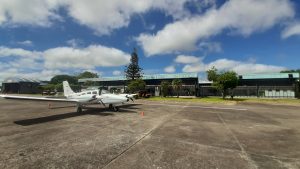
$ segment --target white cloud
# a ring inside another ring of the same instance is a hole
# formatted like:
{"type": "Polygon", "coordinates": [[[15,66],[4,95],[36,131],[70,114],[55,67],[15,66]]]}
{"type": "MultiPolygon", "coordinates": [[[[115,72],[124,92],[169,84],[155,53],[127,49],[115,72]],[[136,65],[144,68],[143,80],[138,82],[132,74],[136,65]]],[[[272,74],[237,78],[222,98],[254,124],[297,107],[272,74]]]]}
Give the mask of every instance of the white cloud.
{"type": "Polygon", "coordinates": [[[33,44],[33,42],[29,40],[24,40],[26,41],[20,41],[16,43],[22,45],[27,46],[32,46],[33,44]]]}
{"type": "Polygon", "coordinates": [[[238,73],[238,74],[257,73],[264,73],[279,72],[286,69],[285,67],[270,65],[260,64],[252,62],[247,62],[232,60],[227,59],[223,58],[225,59],[219,59],[209,63],[204,63],[201,59],[199,62],[191,64],[187,64],[183,67],[182,71],[185,72],[204,72],[213,67],[213,66],[217,68],[220,71],[225,71],[232,70],[238,73]]]}
{"type": "Polygon", "coordinates": [[[80,49],[81,48],[62,47],[54,48],[44,51],[45,61],[45,67],[48,68],[61,68],[59,69],[66,68],[75,68],[90,69],[97,66],[102,66],[106,67],[119,66],[123,65],[128,64],[130,59],[130,55],[123,52],[117,49],[103,46],[99,45],[92,45],[88,47],[80,49]]]}
{"type": "Polygon", "coordinates": [[[33,79],[42,80],[49,80],[55,75],[59,74],[63,74],[64,73],[58,70],[44,70],[32,72],[25,72],[17,68],[11,68],[3,70],[0,67],[0,83],[6,79],[8,78],[17,77],[29,78],[33,79]]]}
{"type": "Polygon", "coordinates": [[[219,9],[212,8],[202,15],[197,15],[190,17],[168,24],[154,35],[141,33],[136,39],[138,43],[142,46],[144,51],[148,56],[158,54],[171,53],[181,51],[188,51],[197,49],[197,42],[219,34],[225,30],[229,30],[235,34],[239,34],[245,36],[247,36],[255,32],[260,32],[270,28],[282,21],[293,17],[295,13],[291,2],[287,0],[233,0],[225,2],[219,9]]]}
{"type": "Polygon", "coordinates": [[[296,24],[289,25],[288,27],[284,29],[281,35],[281,37],[285,39],[286,38],[288,38],[292,36],[296,36],[298,35],[299,37],[300,33],[300,23],[296,23],[296,24]]]}
{"type": "Polygon", "coordinates": [[[204,64],[200,62],[201,63],[188,64],[183,67],[182,71],[185,72],[202,72],[206,71],[206,65],[204,65],[204,64]]]}
{"type": "Polygon", "coordinates": [[[174,73],[176,70],[174,65],[170,65],[172,66],[168,66],[164,68],[164,72],[169,73],[174,73]]]}
{"type": "Polygon", "coordinates": [[[62,17],[60,16],[58,11],[62,8],[66,10],[69,16],[79,23],[93,29],[98,35],[109,34],[116,29],[128,26],[132,15],[146,13],[150,10],[158,10],[163,11],[166,15],[170,15],[175,19],[179,19],[190,15],[189,11],[185,9],[185,3],[192,0],[145,0],[141,1],[129,0],[115,0],[111,1],[95,0],[37,0],[11,0],[7,1],[0,1],[0,25],[22,25],[47,26],[51,25],[54,20],[62,20],[62,17]]]}
{"type": "Polygon", "coordinates": [[[186,64],[199,62],[202,58],[194,56],[180,55],[178,55],[174,61],[177,63],[181,63],[186,64]]]}
{"type": "Polygon", "coordinates": [[[113,75],[118,76],[122,74],[122,72],[118,70],[114,70],[116,71],[113,71],[113,75]]]}
{"type": "Polygon", "coordinates": [[[25,57],[35,58],[39,58],[42,54],[42,52],[34,51],[25,50],[21,48],[10,48],[2,46],[0,46],[0,57],[18,56],[25,57]]]}
{"type": "Polygon", "coordinates": [[[66,43],[68,45],[74,48],[79,47],[82,45],[83,41],[79,39],[69,39],[71,40],[67,40],[66,43]]]}
{"type": "Polygon", "coordinates": [[[222,43],[214,42],[200,42],[199,46],[198,44],[199,50],[200,50],[204,52],[205,54],[214,53],[219,53],[223,51],[221,44],[222,43]]]}
{"type": "MultiPolygon", "coordinates": [[[[42,70],[39,72],[16,72],[17,75],[21,77],[30,78],[40,80],[49,80],[54,76],[59,74],[63,74],[65,73],[59,70],[52,70],[44,69],[46,70],[42,70]]],[[[12,77],[11,75],[10,77],[12,77]]]]}
{"type": "Polygon", "coordinates": [[[94,70],[98,67],[112,67],[124,65],[129,63],[130,59],[130,55],[120,50],[99,45],[91,45],[85,48],[59,47],[50,49],[43,51],[34,51],[26,50],[19,48],[9,48],[0,46],[0,57],[3,61],[0,64],[0,75],[2,80],[6,77],[16,76],[27,77],[38,77],[44,79],[49,77],[53,75],[58,72],[78,72],[84,70],[94,70]]]}
{"type": "Polygon", "coordinates": [[[40,69],[40,65],[41,65],[36,59],[21,57],[22,58],[17,58],[13,61],[11,61],[8,65],[11,67],[19,69],[29,69],[33,70],[36,69],[40,69]]]}
{"type": "Polygon", "coordinates": [[[201,13],[205,12],[206,9],[212,8],[216,8],[217,6],[217,0],[194,0],[186,4],[186,6],[191,7],[197,11],[197,13],[201,13]]]}
{"type": "Polygon", "coordinates": [[[142,13],[146,12],[152,9],[158,9],[164,11],[168,15],[172,15],[175,19],[180,18],[189,14],[184,8],[184,3],[189,0],[175,0],[177,1],[169,0],[142,0],[144,1],[126,0],[102,1],[92,0],[87,3],[86,0],[77,0],[75,1],[68,1],[68,7],[69,15],[73,17],[76,21],[93,29],[100,35],[105,34],[109,34],[112,30],[128,26],[131,16],[135,14],[142,13]]]}
{"type": "Polygon", "coordinates": [[[26,25],[48,26],[51,24],[51,20],[60,19],[60,18],[56,13],[57,8],[61,4],[59,0],[42,0],[44,1],[38,0],[9,0],[7,1],[1,1],[0,4],[0,24],[15,25],[25,24],[26,25]]]}
{"type": "Polygon", "coordinates": [[[270,65],[260,64],[247,63],[243,63],[233,68],[233,70],[239,73],[239,74],[256,73],[268,73],[279,72],[283,70],[286,70],[287,68],[279,66],[270,65]]]}

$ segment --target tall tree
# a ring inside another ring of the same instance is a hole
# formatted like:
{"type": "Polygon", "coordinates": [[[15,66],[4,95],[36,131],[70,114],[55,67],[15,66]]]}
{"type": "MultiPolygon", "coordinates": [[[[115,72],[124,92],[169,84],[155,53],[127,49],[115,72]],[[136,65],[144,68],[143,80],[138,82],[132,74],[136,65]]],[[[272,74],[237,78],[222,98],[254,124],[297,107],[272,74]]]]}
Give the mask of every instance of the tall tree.
{"type": "Polygon", "coordinates": [[[175,79],[172,81],[172,85],[173,89],[177,92],[177,98],[179,98],[179,91],[182,86],[182,80],[180,79],[175,79]]]}
{"type": "Polygon", "coordinates": [[[213,86],[222,93],[223,100],[226,96],[228,91],[228,89],[232,89],[236,87],[238,83],[238,80],[237,73],[233,71],[229,71],[220,73],[218,73],[216,68],[213,67],[213,68],[207,71],[207,74],[208,80],[213,81],[213,86]]]}
{"type": "Polygon", "coordinates": [[[128,80],[132,80],[141,78],[142,76],[142,68],[139,67],[138,61],[138,57],[136,48],[134,48],[134,50],[131,55],[130,65],[126,66],[124,73],[125,71],[125,75],[128,80]]]}
{"type": "Polygon", "coordinates": [[[71,84],[77,84],[77,78],[75,76],[65,75],[57,75],[53,77],[52,77],[50,81],[51,84],[60,84],[64,81],[67,81],[71,84]]]}

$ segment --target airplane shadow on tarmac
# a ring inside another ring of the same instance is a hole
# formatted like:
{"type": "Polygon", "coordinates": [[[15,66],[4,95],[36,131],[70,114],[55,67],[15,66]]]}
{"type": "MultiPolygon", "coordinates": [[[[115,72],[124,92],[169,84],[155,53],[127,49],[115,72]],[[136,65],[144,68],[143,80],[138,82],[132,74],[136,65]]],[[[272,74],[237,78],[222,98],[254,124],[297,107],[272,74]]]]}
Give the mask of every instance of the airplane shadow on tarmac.
{"type": "MultiPolygon", "coordinates": [[[[134,106],[138,104],[130,104],[130,106],[126,105],[120,106],[120,111],[111,113],[112,112],[107,112],[107,108],[104,108],[86,107],[84,111],[80,113],[76,112],[71,112],[62,114],[58,114],[49,116],[35,118],[22,120],[14,121],[14,123],[20,125],[24,126],[28,126],[38,124],[43,123],[60,120],[81,116],[88,115],[107,116],[112,116],[116,115],[113,113],[138,113],[129,109],[138,109],[133,107],[134,106]]],[[[60,107],[63,108],[65,107],[60,107]]]]}

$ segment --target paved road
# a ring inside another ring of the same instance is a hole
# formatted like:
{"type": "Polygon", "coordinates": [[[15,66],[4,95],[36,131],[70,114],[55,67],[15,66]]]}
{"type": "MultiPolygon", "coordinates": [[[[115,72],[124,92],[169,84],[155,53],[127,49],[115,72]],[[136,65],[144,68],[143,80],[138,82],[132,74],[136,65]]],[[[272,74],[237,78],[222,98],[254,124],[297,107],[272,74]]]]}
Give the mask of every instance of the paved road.
{"type": "Polygon", "coordinates": [[[104,109],[92,108],[80,114],[75,113],[75,106],[55,103],[52,109],[48,109],[48,104],[44,102],[0,100],[0,168],[117,168],[209,168],[229,169],[254,168],[300,168],[300,107],[285,106],[249,105],[228,106],[188,103],[165,103],[138,101],[133,104],[123,106],[120,113],[110,112],[104,109]],[[140,116],[143,111],[145,116],[140,116]]]}

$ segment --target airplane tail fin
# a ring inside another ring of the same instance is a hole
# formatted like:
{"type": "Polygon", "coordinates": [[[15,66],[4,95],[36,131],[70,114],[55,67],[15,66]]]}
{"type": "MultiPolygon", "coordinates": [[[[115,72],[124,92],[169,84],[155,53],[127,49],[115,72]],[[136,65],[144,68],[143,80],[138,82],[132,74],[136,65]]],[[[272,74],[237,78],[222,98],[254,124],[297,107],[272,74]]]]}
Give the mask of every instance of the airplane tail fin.
{"type": "Polygon", "coordinates": [[[66,97],[72,94],[74,94],[74,92],[71,88],[68,82],[69,81],[63,81],[63,84],[64,96],[66,96],[66,97]]]}

